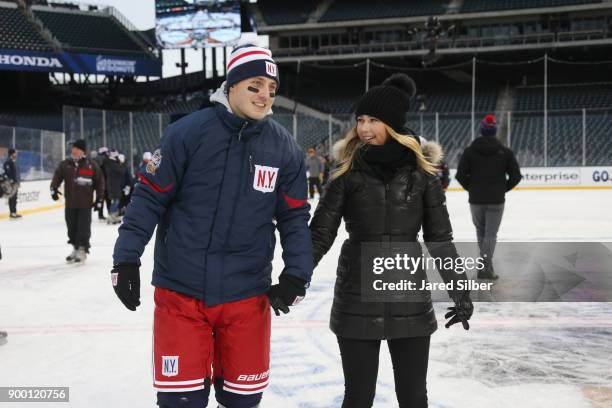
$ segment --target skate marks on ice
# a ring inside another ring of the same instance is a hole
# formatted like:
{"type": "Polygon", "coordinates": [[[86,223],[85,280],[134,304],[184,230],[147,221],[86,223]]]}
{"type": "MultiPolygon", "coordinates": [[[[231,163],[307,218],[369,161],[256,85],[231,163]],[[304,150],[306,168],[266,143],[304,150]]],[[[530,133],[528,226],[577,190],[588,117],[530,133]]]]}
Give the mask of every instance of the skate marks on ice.
{"type": "Polygon", "coordinates": [[[430,361],[450,367],[440,373],[441,379],[463,378],[476,380],[491,388],[541,384],[562,386],[580,389],[592,406],[612,406],[612,370],[610,360],[612,352],[612,320],[601,318],[612,314],[612,303],[485,303],[477,303],[470,336],[443,336],[430,350],[430,361]],[[478,315],[485,317],[496,316],[500,321],[513,320],[518,324],[479,327],[478,315]],[[530,327],[529,320],[536,320],[536,324],[530,327]],[[549,325],[543,324],[544,319],[548,319],[549,325]],[[557,318],[561,323],[557,325],[557,318]]]}

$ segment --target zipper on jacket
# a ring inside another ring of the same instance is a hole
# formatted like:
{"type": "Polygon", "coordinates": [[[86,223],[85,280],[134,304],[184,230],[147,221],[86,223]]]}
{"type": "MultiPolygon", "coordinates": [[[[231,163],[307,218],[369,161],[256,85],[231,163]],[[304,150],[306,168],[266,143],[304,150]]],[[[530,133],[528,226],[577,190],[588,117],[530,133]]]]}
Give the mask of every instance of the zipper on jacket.
{"type": "Polygon", "coordinates": [[[249,168],[251,175],[254,171],[253,162],[252,155],[253,154],[249,153],[249,168]]]}
{"type": "Polygon", "coordinates": [[[238,133],[238,140],[241,141],[242,135],[242,133],[248,125],[249,122],[247,122],[245,121],[242,125],[238,133]]]}

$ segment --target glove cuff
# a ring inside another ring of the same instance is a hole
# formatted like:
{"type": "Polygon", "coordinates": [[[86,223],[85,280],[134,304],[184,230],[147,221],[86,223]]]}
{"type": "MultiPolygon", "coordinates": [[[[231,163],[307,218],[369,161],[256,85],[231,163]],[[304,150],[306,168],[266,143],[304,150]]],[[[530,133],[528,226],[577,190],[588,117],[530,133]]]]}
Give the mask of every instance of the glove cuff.
{"type": "Polygon", "coordinates": [[[302,297],[305,294],[305,290],[309,287],[309,282],[304,281],[304,280],[291,275],[285,274],[281,274],[279,277],[279,283],[285,285],[289,285],[293,288],[297,290],[298,292],[302,293],[302,297]]]}
{"type": "Polygon", "coordinates": [[[136,264],[132,264],[118,263],[119,264],[114,264],[114,268],[112,269],[117,269],[121,272],[132,272],[139,273],[139,271],[140,265],[136,264]]]}

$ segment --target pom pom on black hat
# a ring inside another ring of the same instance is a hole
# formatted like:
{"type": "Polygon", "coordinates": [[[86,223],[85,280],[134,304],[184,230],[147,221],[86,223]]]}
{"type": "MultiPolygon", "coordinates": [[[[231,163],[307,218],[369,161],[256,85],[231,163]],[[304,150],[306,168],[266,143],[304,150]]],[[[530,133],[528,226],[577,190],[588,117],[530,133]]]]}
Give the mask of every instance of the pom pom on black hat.
{"type": "Polygon", "coordinates": [[[392,86],[401,90],[407,94],[410,99],[415,96],[417,91],[415,82],[407,74],[399,73],[393,74],[383,81],[382,86],[392,86]]]}
{"type": "Polygon", "coordinates": [[[399,133],[405,133],[406,114],[409,110],[410,106],[410,98],[416,94],[416,86],[414,82],[408,75],[401,73],[396,73],[387,78],[380,86],[373,87],[364,94],[357,103],[355,107],[355,117],[362,115],[366,115],[374,117],[380,120],[392,128],[399,133]]]}

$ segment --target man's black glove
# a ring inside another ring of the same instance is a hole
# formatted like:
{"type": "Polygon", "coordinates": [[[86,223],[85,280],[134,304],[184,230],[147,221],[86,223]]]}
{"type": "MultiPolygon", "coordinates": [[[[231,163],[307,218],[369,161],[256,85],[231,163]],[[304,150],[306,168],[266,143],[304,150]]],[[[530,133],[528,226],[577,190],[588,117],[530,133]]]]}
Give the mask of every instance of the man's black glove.
{"type": "Polygon", "coordinates": [[[61,194],[57,189],[51,189],[51,197],[54,201],[58,201],[61,194]]]}
{"type": "Polygon", "coordinates": [[[99,199],[94,202],[93,207],[95,211],[99,211],[101,210],[103,205],[103,201],[100,199],[99,199]]]}
{"type": "Polygon", "coordinates": [[[454,324],[461,322],[465,330],[469,330],[469,325],[468,321],[471,317],[473,312],[473,305],[471,299],[469,295],[469,290],[456,295],[452,297],[454,302],[456,306],[447,308],[449,311],[445,315],[445,319],[449,319],[445,325],[446,328],[448,328],[454,324]]]}
{"type": "Polygon", "coordinates": [[[281,275],[279,278],[279,283],[271,286],[267,294],[270,301],[270,304],[277,316],[280,316],[280,310],[285,314],[289,313],[289,306],[293,306],[295,305],[304,298],[306,289],[309,285],[303,280],[290,275],[281,275]]]}
{"type": "Polygon", "coordinates": [[[113,288],[116,294],[123,304],[130,310],[135,311],[140,304],[140,287],[139,266],[135,265],[118,264],[114,266],[111,273],[113,288]]]}

